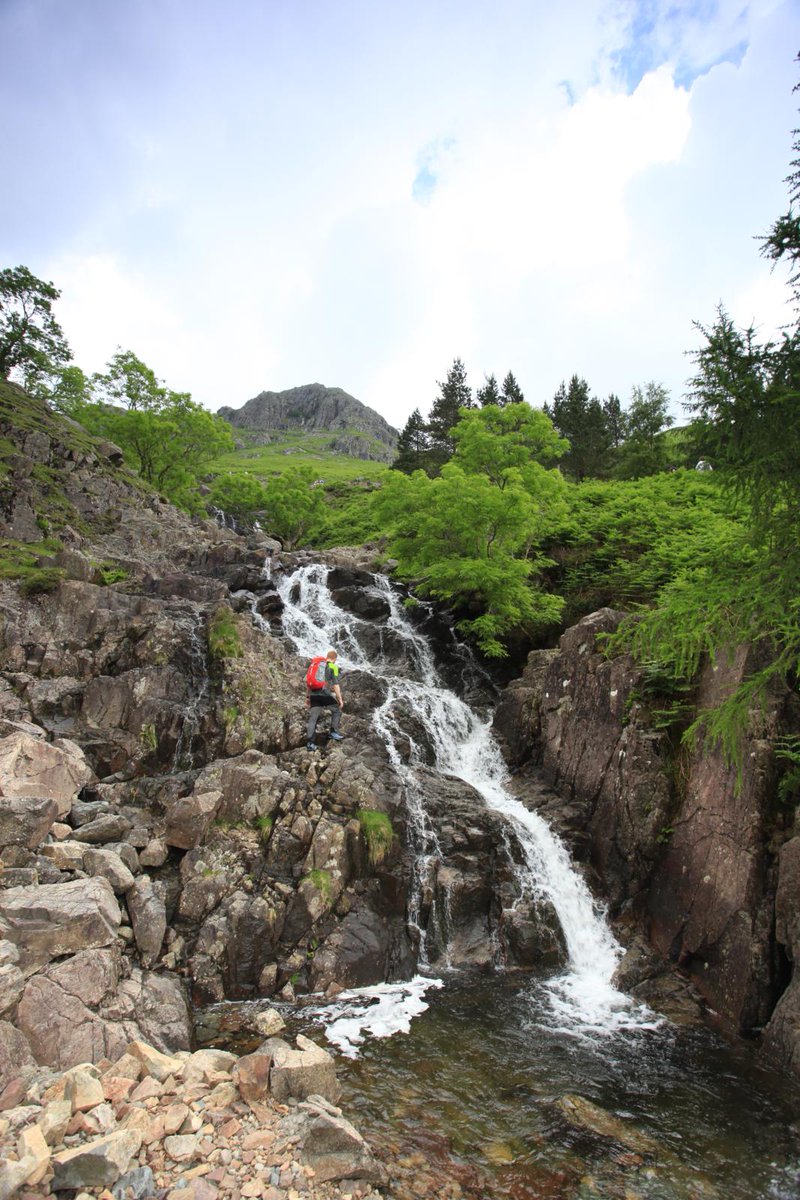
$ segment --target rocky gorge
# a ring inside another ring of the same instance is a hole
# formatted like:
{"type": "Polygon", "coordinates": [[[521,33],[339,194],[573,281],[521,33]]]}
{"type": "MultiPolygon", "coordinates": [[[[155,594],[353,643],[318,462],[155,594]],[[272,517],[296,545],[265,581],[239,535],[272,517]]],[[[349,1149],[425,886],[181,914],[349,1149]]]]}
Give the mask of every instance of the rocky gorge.
{"type": "MultiPolygon", "coordinates": [[[[97,1106],[130,1100],[105,1096],[107,1079],[145,1079],[122,1070],[136,1045],[173,1061],[144,1107],[188,1107],[173,1136],[206,1137],[210,1156],[219,1127],[255,1116],[271,1128],[286,1097],[270,1083],[259,1096],[212,1092],[232,1086],[233,1059],[219,1059],[191,1084],[197,1062],[193,1010],[226,1000],[295,1001],[412,976],[420,965],[487,972],[563,963],[568,953],[551,902],[525,888],[519,835],[465,780],[436,771],[430,724],[402,698],[391,751],[374,724],[391,691],[382,677],[358,663],[346,673],[346,742],[311,755],[305,748],[304,659],[286,636],[282,616],[299,598],[301,573],[319,566],[326,595],[350,617],[369,653],[408,675],[414,647],[396,633],[378,547],[290,555],[265,535],[243,538],[209,521],[187,517],[139,486],[117,452],[11,388],[11,403],[0,411],[0,435],[10,447],[0,493],[0,534],[8,551],[33,556],[23,573],[0,580],[0,1084],[11,1112],[82,1069],[101,1086],[97,1106]],[[408,803],[412,795],[423,795],[436,853],[408,803]],[[183,1085],[206,1089],[192,1098],[183,1085]]],[[[653,722],[641,672],[627,659],[606,660],[598,640],[619,618],[606,609],[566,632],[558,650],[533,652],[522,676],[498,696],[490,680],[455,653],[452,630],[430,607],[415,604],[407,617],[430,642],[445,679],[493,717],[519,799],[558,828],[586,875],[606,898],[627,952],[617,972],[620,985],[655,1008],[686,1018],[710,1007],[736,1032],[763,1031],[763,1046],[800,1070],[796,960],[797,836],[788,815],[775,809],[774,737],[798,725],[792,694],[777,694],[746,754],[743,781],[715,753],[680,754],[653,722]]],[[[299,1171],[247,1191],[223,1161],[206,1187],[233,1196],[301,1193],[299,1171]]],[[[744,651],[727,666],[709,667],[699,685],[703,701],[726,689],[747,664],[744,651]]],[[[119,1109],[107,1131],[91,1122],[66,1137],[112,1136],[130,1114],[119,1109]]],[[[17,1142],[41,1112],[5,1131],[17,1161],[27,1155],[17,1142]]],[[[118,1175],[150,1161],[139,1143],[118,1175]]],[[[364,1188],[382,1187],[386,1177],[376,1168],[364,1188]]],[[[277,1047],[264,1045],[268,1080],[277,1047]]],[[[290,1099],[312,1105],[316,1087],[290,1099]]]]}

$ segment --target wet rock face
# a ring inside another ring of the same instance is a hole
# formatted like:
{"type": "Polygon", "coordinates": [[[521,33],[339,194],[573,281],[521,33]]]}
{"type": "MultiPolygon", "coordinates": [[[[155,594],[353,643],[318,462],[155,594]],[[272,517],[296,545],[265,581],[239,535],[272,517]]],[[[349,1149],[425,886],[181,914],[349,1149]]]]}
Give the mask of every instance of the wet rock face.
{"type": "MultiPolygon", "coordinates": [[[[662,961],[677,964],[716,1012],[737,1029],[751,1029],[768,1023],[767,1043],[799,1058],[790,1029],[799,1006],[793,984],[774,1008],[796,956],[797,932],[790,912],[799,893],[793,839],[774,858],[774,842],[785,837],[774,805],[775,765],[770,742],[793,718],[790,694],[777,688],[760,727],[745,747],[741,785],[720,752],[707,747],[680,754],[680,771],[674,770],[676,750],[649,723],[639,671],[627,656],[607,661],[597,649],[596,635],[615,629],[620,615],[602,609],[565,633],[558,652],[534,652],[522,679],[507,690],[495,716],[510,762],[518,768],[514,791],[543,811],[590,860],[615,911],[625,908],[635,916],[662,961]],[[775,954],[773,937],[784,949],[784,965],[775,954]],[[549,793],[531,767],[539,763],[549,793]]],[[[697,710],[715,705],[758,665],[751,651],[742,648],[730,661],[723,659],[701,672],[696,699],[697,710]]]]}
{"type": "Polygon", "coordinates": [[[418,920],[425,936],[425,951],[430,962],[487,969],[496,965],[529,967],[539,963],[564,961],[564,952],[558,920],[549,906],[523,895],[517,863],[523,858],[512,829],[499,814],[489,811],[478,793],[463,781],[418,768],[415,781],[425,795],[425,804],[436,838],[436,851],[424,862],[418,920]]]}

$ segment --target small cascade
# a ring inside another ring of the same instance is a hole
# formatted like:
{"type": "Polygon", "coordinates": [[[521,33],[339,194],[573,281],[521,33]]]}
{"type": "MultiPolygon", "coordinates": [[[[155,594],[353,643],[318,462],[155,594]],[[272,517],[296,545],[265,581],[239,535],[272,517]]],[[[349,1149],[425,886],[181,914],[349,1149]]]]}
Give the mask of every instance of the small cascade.
{"type": "MultiPolygon", "coordinates": [[[[437,771],[466,781],[482,796],[488,807],[502,814],[514,830],[524,856],[520,881],[523,892],[533,899],[549,901],[559,918],[568,954],[568,969],[547,985],[552,1022],[573,1030],[577,1026],[603,1032],[643,1023],[651,1015],[635,1009],[629,999],[613,987],[612,976],[622,952],[581,876],[573,868],[566,848],[539,815],[529,812],[506,788],[507,769],[491,731],[491,716],[480,716],[443,684],[427,639],[410,624],[399,599],[386,580],[376,578],[375,586],[389,603],[388,629],[402,641],[406,656],[400,665],[380,651],[370,659],[365,650],[369,623],[337,607],[326,585],[327,568],[318,564],[301,568],[280,582],[279,592],[284,603],[283,628],[300,654],[308,658],[329,646],[336,647],[343,670],[368,669],[387,689],[385,702],[374,712],[373,725],[386,744],[388,756],[404,785],[412,840],[417,858],[409,921],[419,935],[419,958],[423,967],[427,962],[427,934],[421,927],[421,908],[431,903],[430,881],[438,858],[438,839],[425,807],[425,798],[415,776],[415,769],[426,764],[422,749],[403,725],[403,712],[412,712],[425,731],[437,771]]],[[[430,911],[426,929],[447,929],[447,912],[430,911]]]]}
{"type": "Polygon", "coordinates": [[[194,746],[201,729],[203,705],[208,696],[210,685],[207,658],[205,631],[203,619],[199,612],[193,610],[187,614],[188,618],[187,628],[188,634],[190,694],[182,719],[173,757],[172,770],[177,771],[192,767],[194,763],[194,746]]]}

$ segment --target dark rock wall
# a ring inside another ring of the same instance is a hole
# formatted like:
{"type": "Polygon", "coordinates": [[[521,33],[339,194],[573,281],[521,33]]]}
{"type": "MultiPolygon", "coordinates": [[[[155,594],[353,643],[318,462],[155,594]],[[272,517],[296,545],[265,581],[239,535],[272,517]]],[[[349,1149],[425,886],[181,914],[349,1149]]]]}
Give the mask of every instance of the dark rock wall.
{"type": "MultiPolygon", "coordinates": [[[[793,814],[777,804],[775,738],[799,726],[796,698],[786,687],[776,685],[744,748],[740,779],[720,750],[701,745],[691,751],[651,725],[643,676],[629,657],[605,659],[597,636],[615,629],[622,615],[604,608],[564,633],[557,651],[533,652],[521,679],[507,690],[497,709],[495,723],[517,775],[518,790],[535,764],[557,796],[543,796],[541,805],[569,839],[583,846],[597,874],[600,891],[610,899],[612,915],[643,931],[661,959],[678,967],[729,1027],[751,1034],[766,1026],[765,1043],[800,1068],[800,982],[793,981],[792,970],[800,946],[797,913],[800,904],[800,838],[794,836],[793,814]]],[[[703,669],[694,700],[695,711],[718,704],[759,663],[746,648],[703,669]]]]}

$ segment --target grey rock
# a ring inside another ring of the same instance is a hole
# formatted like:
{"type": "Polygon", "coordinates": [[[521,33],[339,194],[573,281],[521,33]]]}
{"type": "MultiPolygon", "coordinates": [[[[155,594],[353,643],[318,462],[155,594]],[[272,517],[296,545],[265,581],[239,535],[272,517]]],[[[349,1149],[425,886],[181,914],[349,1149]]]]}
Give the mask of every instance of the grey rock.
{"type": "Polygon", "coordinates": [[[342,1091],[336,1078],[334,1059],[330,1054],[302,1035],[298,1035],[296,1041],[297,1049],[293,1049],[281,1038],[271,1038],[263,1043],[260,1052],[271,1055],[270,1091],[278,1103],[291,1098],[304,1099],[312,1095],[319,1095],[332,1102],[337,1101],[342,1091]]]}
{"type": "Polygon", "coordinates": [[[75,831],[74,840],[95,845],[118,841],[124,837],[131,827],[131,822],[120,815],[111,813],[95,817],[95,818],[75,831]]]}
{"type": "Polygon", "coordinates": [[[133,1130],[121,1130],[53,1155],[52,1162],[54,1173],[51,1188],[56,1191],[89,1187],[112,1187],[127,1170],[134,1155],[138,1153],[142,1140],[142,1134],[133,1130]]]}
{"type": "Polygon", "coordinates": [[[144,967],[153,966],[159,955],[167,926],[165,904],[148,876],[139,876],[126,892],[126,901],[136,942],[144,967]]]}
{"type": "Polygon", "coordinates": [[[107,946],[115,939],[121,918],[120,910],[110,885],[106,880],[97,878],[35,887],[14,888],[0,893],[0,933],[7,939],[15,943],[20,951],[20,967],[27,973],[40,967],[53,958],[89,948],[107,946]]]}
{"type": "Polygon", "coordinates": [[[322,1183],[343,1179],[358,1179],[376,1183],[386,1183],[386,1174],[359,1132],[342,1114],[340,1110],[325,1102],[323,1098],[315,1096],[300,1105],[298,1116],[293,1124],[294,1131],[301,1141],[301,1161],[314,1169],[315,1182],[322,1183]]]}
{"type": "Polygon", "coordinates": [[[85,852],[83,862],[83,868],[90,877],[100,876],[107,879],[117,895],[127,892],[134,884],[134,876],[118,854],[109,849],[88,848],[85,852]]]}
{"type": "Polygon", "coordinates": [[[147,1200],[147,1198],[155,1196],[157,1190],[154,1176],[150,1167],[145,1166],[136,1168],[121,1176],[111,1190],[115,1200],[147,1200]]]}
{"type": "Polygon", "coordinates": [[[30,796],[2,796],[0,800],[0,849],[10,845],[23,845],[33,850],[42,843],[59,815],[58,805],[53,798],[41,798],[30,796]]]}

